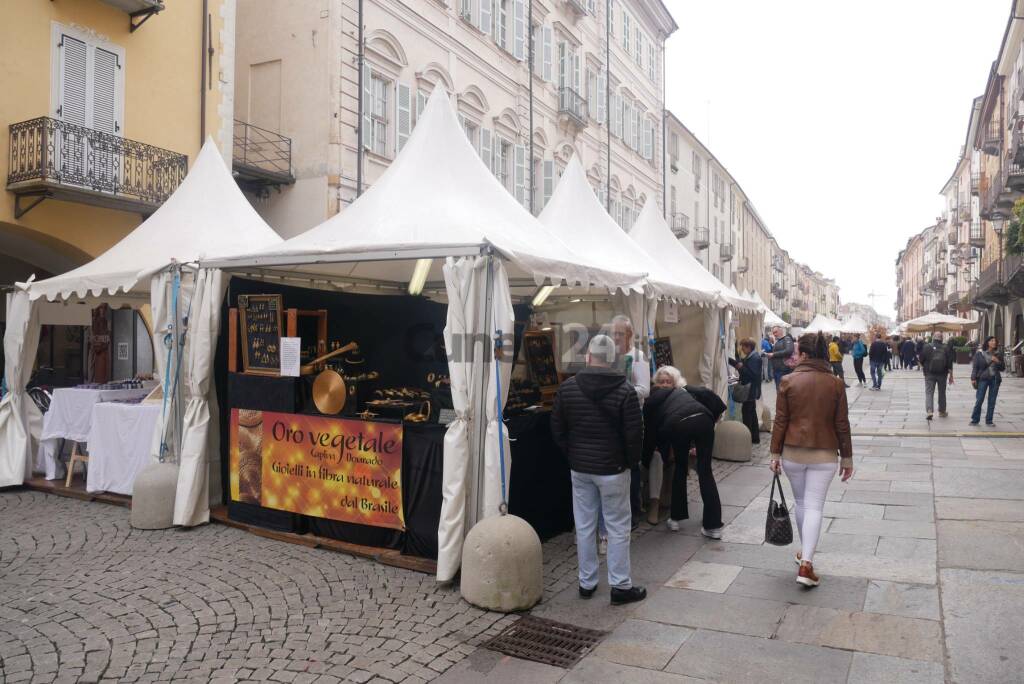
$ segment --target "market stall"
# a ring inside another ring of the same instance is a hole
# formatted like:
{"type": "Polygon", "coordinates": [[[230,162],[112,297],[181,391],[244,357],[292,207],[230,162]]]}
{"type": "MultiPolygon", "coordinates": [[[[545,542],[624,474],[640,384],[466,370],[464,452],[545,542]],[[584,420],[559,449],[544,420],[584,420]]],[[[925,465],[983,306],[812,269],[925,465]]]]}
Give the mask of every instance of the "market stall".
{"type": "MultiPolygon", "coordinates": [[[[340,418],[338,406],[325,404],[307,412],[300,408],[315,397],[299,385],[295,393],[229,391],[232,434],[230,484],[232,501],[288,515],[327,519],[337,536],[373,535],[377,544],[389,534],[407,535],[415,526],[423,540],[432,531],[407,498],[410,475],[429,473],[431,465],[406,463],[405,444],[416,431],[441,433],[440,503],[436,528],[438,580],[452,580],[459,567],[464,536],[478,519],[498,514],[509,501],[510,458],[516,458],[499,417],[506,408],[517,323],[512,294],[530,301],[544,286],[590,287],[602,292],[643,290],[643,273],[606,269],[575,253],[527,212],[496,180],[467,141],[443,89],[436,88],[402,152],[373,186],[342,213],[279,246],[243,257],[202,262],[200,270],[223,269],[234,277],[362,298],[347,304],[368,307],[374,314],[343,318],[337,340],[329,332],[339,304],[323,299],[329,333],[313,347],[346,349],[330,360],[343,364],[353,342],[366,360],[379,353],[374,370],[381,374],[368,399],[355,398],[358,415],[340,418]],[[379,328],[376,336],[402,337],[409,314],[387,313],[391,297],[396,305],[444,318],[444,326],[436,347],[450,408],[424,398],[429,371],[368,342],[371,327],[379,328]],[[291,407],[261,408],[274,396],[293,397],[291,407]],[[307,436],[333,444],[327,449],[303,447],[307,436]],[[397,373],[413,372],[414,386],[398,386],[397,373]],[[446,409],[442,422],[437,406],[446,409]]],[[[279,315],[294,306],[285,295],[273,307],[262,303],[255,328],[242,320],[241,311],[255,303],[232,292],[229,303],[239,310],[239,331],[252,338],[238,343],[250,350],[273,382],[302,382],[304,364],[318,377],[330,369],[347,387],[349,374],[325,367],[329,359],[314,358],[302,365],[301,350],[307,346],[299,333],[297,368],[284,365],[286,338],[279,315]],[[281,348],[269,349],[274,338],[281,348]]],[[[232,385],[250,385],[251,367],[230,375],[232,385]]],[[[517,477],[512,475],[511,500],[516,500],[517,477]]]]}
{"type": "MultiPolygon", "coordinates": [[[[23,390],[32,370],[43,312],[56,301],[90,308],[100,303],[152,311],[152,339],[164,397],[156,430],[147,436],[157,454],[168,430],[182,423],[173,419],[178,387],[188,404],[216,412],[216,398],[209,393],[195,393],[210,370],[194,364],[202,362],[201,345],[215,333],[219,322],[197,301],[205,291],[219,313],[220,297],[206,285],[216,280],[176,265],[195,261],[202,257],[228,256],[241,248],[256,249],[282,242],[280,237],[261,219],[242,194],[212,140],[207,140],[183,182],[163,205],[132,232],[94,260],[61,276],[19,284],[9,299],[5,345],[5,374],[10,390],[0,403],[0,486],[21,485],[31,474],[42,421],[23,390]],[[178,310],[177,337],[169,336],[175,328],[167,314],[172,309],[178,310]],[[164,344],[172,338],[183,342],[177,349],[164,344]],[[184,334],[185,316],[189,316],[189,335],[184,334]]],[[[177,433],[178,443],[188,447],[190,435],[197,438],[191,451],[182,447],[173,456],[180,464],[174,519],[176,524],[193,525],[209,520],[208,472],[217,455],[204,447],[211,435],[209,423],[196,420],[177,433]]],[[[108,451],[114,458],[106,470],[122,490],[138,455],[134,450],[131,459],[118,458],[116,451],[108,451]]],[[[81,428],[74,437],[87,440],[95,424],[92,404],[87,410],[83,404],[71,423],[81,428]]],[[[136,429],[147,430],[149,422],[138,420],[136,429]]],[[[131,434],[134,445],[144,442],[141,435],[131,434]]],[[[117,421],[109,426],[114,431],[124,424],[117,421]]]]}
{"type": "Polygon", "coordinates": [[[843,324],[837,320],[822,314],[817,314],[805,329],[801,333],[816,333],[820,332],[829,335],[838,334],[842,331],[843,324]]]}

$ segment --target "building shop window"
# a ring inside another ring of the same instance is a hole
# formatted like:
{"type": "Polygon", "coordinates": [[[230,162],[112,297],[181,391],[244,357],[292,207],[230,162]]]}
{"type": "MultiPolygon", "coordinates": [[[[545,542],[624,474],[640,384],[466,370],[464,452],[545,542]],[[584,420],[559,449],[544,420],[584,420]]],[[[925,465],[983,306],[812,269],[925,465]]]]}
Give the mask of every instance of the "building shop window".
{"type": "Polygon", "coordinates": [[[622,23],[623,27],[622,44],[623,49],[625,50],[627,54],[631,54],[631,19],[628,13],[623,10],[622,15],[623,19],[622,23]]]}
{"type": "Polygon", "coordinates": [[[499,181],[509,192],[513,192],[512,181],[512,172],[511,167],[512,161],[513,147],[512,143],[502,138],[498,138],[494,151],[495,156],[494,163],[494,173],[499,181]]]}
{"type": "Polygon", "coordinates": [[[509,51],[508,34],[508,22],[510,17],[509,6],[510,0],[497,0],[497,13],[495,19],[495,42],[503,49],[509,51]]]}

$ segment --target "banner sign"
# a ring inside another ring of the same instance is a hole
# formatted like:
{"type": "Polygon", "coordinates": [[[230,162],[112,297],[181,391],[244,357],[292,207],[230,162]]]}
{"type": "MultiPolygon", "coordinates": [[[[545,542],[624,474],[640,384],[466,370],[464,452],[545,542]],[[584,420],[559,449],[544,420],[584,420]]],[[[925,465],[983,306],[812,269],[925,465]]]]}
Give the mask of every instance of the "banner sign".
{"type": "Polygon", "coordinates": [[[352,523],[404,530],[401,479],[403,433],[401,424],[232,408],[230,434],[230,492],[232,500],[307,515],[352,523]]]}

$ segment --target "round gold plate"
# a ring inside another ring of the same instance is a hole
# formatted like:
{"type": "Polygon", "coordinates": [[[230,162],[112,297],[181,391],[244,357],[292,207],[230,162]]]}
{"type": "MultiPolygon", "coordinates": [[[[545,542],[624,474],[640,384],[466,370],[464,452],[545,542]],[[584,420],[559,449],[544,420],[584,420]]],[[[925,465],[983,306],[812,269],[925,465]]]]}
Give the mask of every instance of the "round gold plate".
{"type": "Polygon", "coordinates": [[[333,370],[323,370],[315,379],[312,390],[314,404],[322,414],[333,415],[341,411],[345,406],[347,395],[345,383],[341,375],[333,370]]]}

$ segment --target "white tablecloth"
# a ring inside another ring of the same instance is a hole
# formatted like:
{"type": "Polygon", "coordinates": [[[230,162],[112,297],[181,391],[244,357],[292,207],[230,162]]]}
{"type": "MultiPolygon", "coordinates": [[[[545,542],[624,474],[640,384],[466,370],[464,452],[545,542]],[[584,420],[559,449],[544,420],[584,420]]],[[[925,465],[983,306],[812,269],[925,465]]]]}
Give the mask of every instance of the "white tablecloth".
{"type": "Polygon", "coordinates": [[[68,388],[59,388],[54,390],[49,409],[44,416],[41,438],[35,466],[36,470],[45,473],[46,479],[56,479],[62,476],[63,464],[58,464],[56,457],[59,440],[63,438],[79,442],[87,442],[91,426],[93,406],[103,401],[143,398],[149,394],[150,389],[112,390],[68,388]]]}
{"type": "Polygon", "coordinates": [[[132,495],[135,477],[149,461],[149,454],[152,444],[152,436],[162,409],[160,404],[140,404],[98,403],[93,406],[91,427],[88,439],[89,461],[86,490],[90,492],[104,491],[127,495],[132,495]]]}

